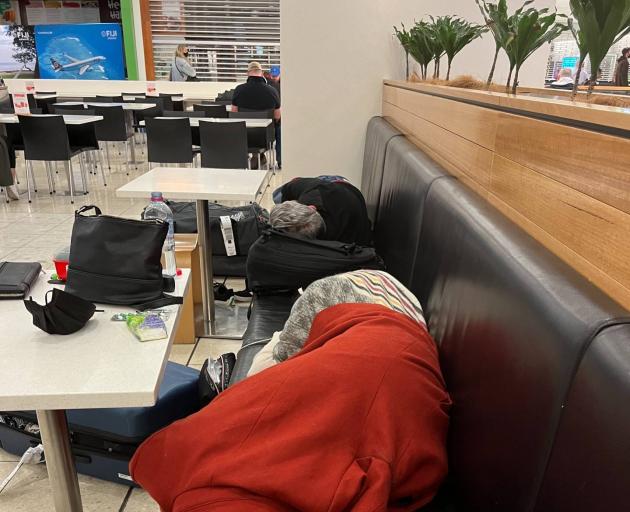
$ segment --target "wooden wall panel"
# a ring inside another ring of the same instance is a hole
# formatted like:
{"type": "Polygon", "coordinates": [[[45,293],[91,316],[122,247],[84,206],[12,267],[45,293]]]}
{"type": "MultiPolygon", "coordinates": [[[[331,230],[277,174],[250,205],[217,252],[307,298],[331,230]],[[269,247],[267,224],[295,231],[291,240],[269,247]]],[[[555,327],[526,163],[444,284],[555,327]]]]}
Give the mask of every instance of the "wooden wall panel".
{"type": "Polygon", "coordinates": [[[526,166],[610,205],[630,213],[630,139],[626,139],[548,122],[503,113],[499,118],[495,151],[502,156],[526,166]]]}
{"type": "MultiPolygon", "coordinates": [[[[383,95],[383,115],[408,136],[411,141],[562,259],[624,306],[630,310],[630,164],[630,139],[528,117],[518,112],[510,113],[427,94],[427,85],[416,91],[385,84],[383,95]]],[[[566,109],[566,105],[550,107],[554,115],[566,109]]],[[[497,106],[497,95],[492,95],[489,105],[497,106]]],[[[523,110],[532,100],[526,100],[518,110],[523,110]]],[[[511,103],[519,102],[512,96],[511,103]]],[[[465,91],[463,98],[470,99],[465,91]]]]}
{"type": "Polygon", "coordinates": [[[422,112],[422,118],[455,134],[490,150],[494,150],[495,138],[499,113],[463,103],[455,103],[450,100],[424,94],[419,94],[413,91],[391,87],[386,87],[384,93],[384,101],[398,106],[406,111],[415,113],[422,112]]]}

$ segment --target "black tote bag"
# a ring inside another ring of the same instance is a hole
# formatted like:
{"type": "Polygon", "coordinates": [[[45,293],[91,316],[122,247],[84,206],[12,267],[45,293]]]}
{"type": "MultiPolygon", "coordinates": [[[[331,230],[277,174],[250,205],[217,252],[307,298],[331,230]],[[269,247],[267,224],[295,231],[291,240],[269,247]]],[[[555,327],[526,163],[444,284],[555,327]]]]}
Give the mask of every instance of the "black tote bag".
{"type": "Polygon", "coordinates": [[[135,220],[103,215],[98,207],[89,204],[76,211],[71,241],[66,291],[92,302],[132,306],[141,309],[155,308],[170,304],[182,304],[182,298],[166,296],[164,291],[174,291],[174,280],[170,278],[166,279],[162,276],[161,253],[168,230],[168,224],[158,220],[135,220]],[[94,210],[95,215],[86,215],[90,210],[94,210]]]}

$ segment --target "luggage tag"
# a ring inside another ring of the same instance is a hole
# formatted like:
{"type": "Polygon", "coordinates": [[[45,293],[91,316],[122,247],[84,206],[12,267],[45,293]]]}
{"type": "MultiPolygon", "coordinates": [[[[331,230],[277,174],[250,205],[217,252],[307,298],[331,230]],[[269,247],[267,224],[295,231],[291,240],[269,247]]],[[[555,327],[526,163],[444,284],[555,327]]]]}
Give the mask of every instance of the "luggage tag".
{"type": "Polygon", "coordinates": [[[223,237],[227,256],[234,256],[237,254],[234,237],[231,218],[230,216],[220,216],[221,225],[221,229],[223,237]]]}

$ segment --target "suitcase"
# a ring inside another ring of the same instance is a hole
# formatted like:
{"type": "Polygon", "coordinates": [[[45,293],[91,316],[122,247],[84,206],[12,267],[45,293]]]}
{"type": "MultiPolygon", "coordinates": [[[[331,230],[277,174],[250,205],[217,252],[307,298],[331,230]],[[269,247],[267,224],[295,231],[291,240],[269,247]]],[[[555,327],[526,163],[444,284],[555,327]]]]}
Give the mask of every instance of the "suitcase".
{"type": "MultiPolygon", "coordinates": [[[[250,205],[238,207],[229,207],[217,204],[209,204],[210,227],[213,253],[213,274],[220,276],[246,277],[246,262],[249,249],[258,238],[267,225],[268,219],[268,212],[255,203],[250,205]],[[237,254],[233,256],[227,256],[223,237],[220,227],[220,216],[230,216],[231,218],[237,254]]],[[[174,233],[197,233],[196,206],[194,202],[182,202],[166,201],[174,214],[174,233]]]]}
{"type": "MultiPolygon", "coordinates": [[[[151,407],[71,410],[67,411],[68,422],[71,435],[71,446],[78,472],[98,478],[127,485],[136,485],[129,475],[128,464],[140,443],[158,430],[199,410],[198,385],[199,371],[168,361],[155,405],[151,407]]],[[[30,447],[40,443],[35,411],[21,411],[19,412],[0,412],[0,448],[15,455],[20,456],[30,447]]]]}
{"type": "Polygon", "coordinates": [[[354,270],[363,269],[385,270],[385,265],[373,248],[340,242],[308,239],[273,229],[267,229],[250,249],[247,261],[247,281],[251,290],[259,294],[274,293],[305,288],[316,280],[333,275],[354,270]]]}

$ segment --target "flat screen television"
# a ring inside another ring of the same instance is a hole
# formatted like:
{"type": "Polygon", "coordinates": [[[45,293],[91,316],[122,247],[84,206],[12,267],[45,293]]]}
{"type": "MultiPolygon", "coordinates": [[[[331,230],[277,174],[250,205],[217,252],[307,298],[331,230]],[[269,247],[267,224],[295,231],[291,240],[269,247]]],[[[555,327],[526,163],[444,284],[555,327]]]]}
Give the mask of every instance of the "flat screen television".
{"type": "Polygon", "coordinates": [[[116,23],[95,23],[91,24],[41,25],[35,26],[35,40],[39,65],[40,78],[45,79],[119,80],[125,79],[125,73],[121,26],[116,23]]]}

